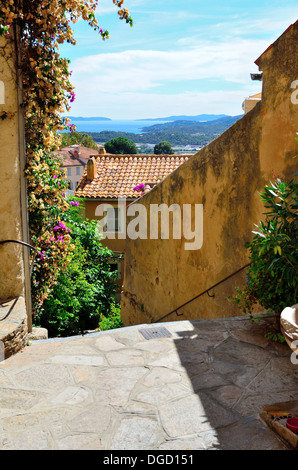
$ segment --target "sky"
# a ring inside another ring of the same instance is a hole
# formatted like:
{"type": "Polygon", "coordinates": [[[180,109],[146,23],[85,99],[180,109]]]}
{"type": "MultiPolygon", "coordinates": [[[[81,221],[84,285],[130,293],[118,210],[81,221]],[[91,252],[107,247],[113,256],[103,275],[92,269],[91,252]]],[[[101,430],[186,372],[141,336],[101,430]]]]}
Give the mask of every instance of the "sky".
{"type": "Polygon", "coordinates": [[[297,0],[207,0],[125,0],[123,6],[127,8],[135,23],[132,28],[117,16],[117,8],[111,0],[98,0],[96,16],[101,27],[109,31],[110,39],[104,41],[83,19],[73,26],[77,42],[75,46],[66,44],[60,47],[61,56],[71,59],[72,81],[75,87],[76,98],[68,114],[72,116],[94,117],[99,116],[115,119],[135,119],[158,118],[176,115],[220,114],[235,115],[243,114],[242,103],[245,98],[261,91],[261,82],[251,80],[250,75],[259,71],[254,62],[298,17],[297,0]]]}

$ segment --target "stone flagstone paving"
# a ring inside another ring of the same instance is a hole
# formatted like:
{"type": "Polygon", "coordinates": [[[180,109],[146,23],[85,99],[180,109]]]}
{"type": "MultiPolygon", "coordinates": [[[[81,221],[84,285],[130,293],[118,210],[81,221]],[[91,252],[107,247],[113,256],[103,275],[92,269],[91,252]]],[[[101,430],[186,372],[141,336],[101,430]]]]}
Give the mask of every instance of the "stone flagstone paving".
{"type": "Polygon", "coordinates": [[[298,367],[290,362],[291,352],[287,345],[269,343],[264,337],[265,320],[259,324],[251,324],[247,318],[238,317],[233,319],[186,321],[162,323],[173,336],[147,340],[138,330],[142,328],[152,328],[151,324],[68,338],[33,342],[21,352],[0,363],[0,449],[66,450],[83,449],[106,450],[154,450],[257,449],[288,450],[287,446],[259,419],[260,407],[278,402],[298,399],[297,381],[298,367]]]}

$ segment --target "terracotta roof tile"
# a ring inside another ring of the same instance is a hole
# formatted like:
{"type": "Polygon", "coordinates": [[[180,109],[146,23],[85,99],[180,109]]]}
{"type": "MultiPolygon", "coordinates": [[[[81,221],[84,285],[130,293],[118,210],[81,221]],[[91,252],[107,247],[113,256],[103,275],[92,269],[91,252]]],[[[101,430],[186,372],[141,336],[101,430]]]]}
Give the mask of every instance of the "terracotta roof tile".
{"type": "Polygon", "coordinates": [[[133,189],[136,185],[150,183],[151,188],[177,168],[189,158],[189,155],[116,155],[106,154],[95,157],[97,171],[96,176],[93,180],[87,180],[87,167],[85,170],[76,189],[75,196],[85,198],[89,198],[104,199],[124,197],[132,199],[138,198],[141,194],[133,189]]]}
{"type": "Polygon", "coordinates": [[[72,166],[79,166],[86,165],[88,160],[91,155],[98,155],[100,151],[90,148],[84,147],[80,145],[73,145],[65,147],[54,153],[61,157],[63,161],[63,167],[72,166]]]}

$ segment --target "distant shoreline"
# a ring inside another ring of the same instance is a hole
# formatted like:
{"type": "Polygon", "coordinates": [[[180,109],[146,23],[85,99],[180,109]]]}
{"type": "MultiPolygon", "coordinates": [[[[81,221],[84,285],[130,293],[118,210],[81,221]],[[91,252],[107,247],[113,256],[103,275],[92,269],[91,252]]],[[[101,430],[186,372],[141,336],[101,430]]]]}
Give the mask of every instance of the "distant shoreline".
{"type": "Polygon", "coordinates": [[[202,122],[198,121],[183,120],[177,121],[159,121],[113,120],[110,119],[102,120],[91,119],[85,118],[73,121],[76,127],[77,132],[88,134],[97,142],[102,143],[117,137],[125,137],[139,144],[155,144],[162,141],[166,141],[170,142],[172,146],[198,145],[202,147],[218,136],[242,116],[238,116],[230,116],[202,122]]]}
{"type": "Polygon", "coordinates": [[[72,120],[73,121],[112,121],[112,119],[104,117],[82,117],[66,116],[67,118],[72,120]]]}
{"type": "Polygon", "coordinates": [[[229,115],[221,114],[199,114],[201,115],[190,116],[184,115],[174,116],[170,116],[162,118],[158,118],[124,119],[113,119],[105,117],[93,117],[71,116],[66,117],[70,119],[75,122],[76,121],[117,121],[146,122],[159,121],[168,122],[185,120],[186,121],[190,121],[207,122],[212,121],[223,118],[234,117],[229,115]]]}

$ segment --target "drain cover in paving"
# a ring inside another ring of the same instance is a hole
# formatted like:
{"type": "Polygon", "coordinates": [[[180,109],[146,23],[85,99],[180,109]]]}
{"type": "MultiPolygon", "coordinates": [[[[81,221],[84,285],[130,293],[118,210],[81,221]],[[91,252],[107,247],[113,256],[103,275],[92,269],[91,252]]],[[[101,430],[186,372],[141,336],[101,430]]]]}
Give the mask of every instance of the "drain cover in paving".
{"type": "Polygon", "coordinates": [[[158,327],[156,328],[150,328],[140,329],[139,332],[143,335],[145,339],[152,339],[165,337],[169,337],[173,336],[171,334],[166,328],[162,327],[158,327]]]}

